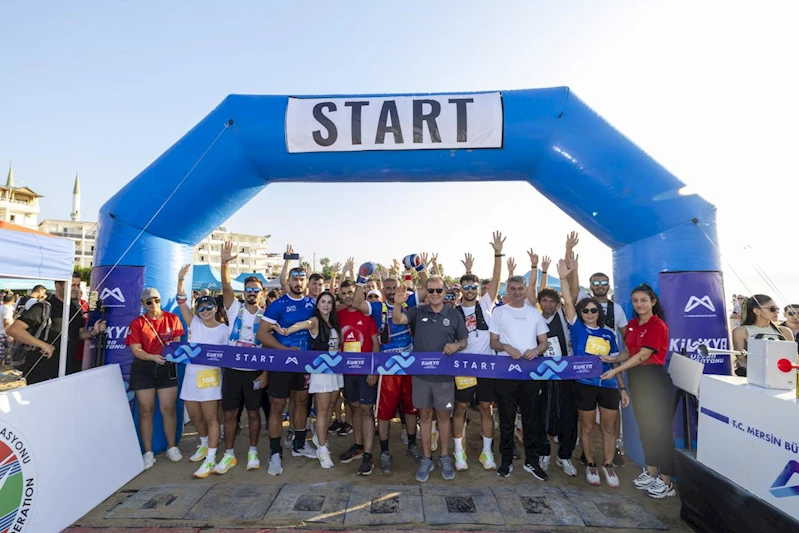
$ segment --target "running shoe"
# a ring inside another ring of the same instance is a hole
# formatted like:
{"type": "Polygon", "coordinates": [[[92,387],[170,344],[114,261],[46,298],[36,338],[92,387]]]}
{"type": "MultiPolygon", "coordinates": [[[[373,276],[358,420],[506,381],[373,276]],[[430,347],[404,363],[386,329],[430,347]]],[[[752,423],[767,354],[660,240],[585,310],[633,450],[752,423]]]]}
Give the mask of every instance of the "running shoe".
{"type": "Polygon", "coordinates": [[[412,444],[407,447],[406,454],[413,459],[418,463],[420,462],[423,456],[421,450],[417,444],[412,444]]]}
{"type": "Polygon", "coordinates": [[[524,470],[533,475],[537,479],[541,481],[546,481],[548,478],[548,476],[544,470],[540,466],[538,461],[531,462],[525,462],[524,467],[523,465],[524,470]]]}
{"type": "Polygon", "coordinates": [[[391,474],[392,470],[392,457],[390,452],[386,451],[382,452],[380,456],[381,468],[382,473],[386,475],[391,474]]]}
{"type": "Polygon", "coordinates": [[[146,470],[148,470],[153,467],[156,461],[155,457],[153,452],[147,452],[141,457],[143,458],[144,468],[146,470]]]}
{"type": "Polygon", "coordinates": [[[204,445],[199,445],[196,451],[190,458],[190,462],[198,462],[203,460],[207,456],[208,450],[208,446],[204,445]]]}
{"type": "Polygon", "coordinates": [[[276,453],[271,455],[269,464],[268,469],[268,474],[274,476],[280,475],[283,471],[282,464],[282,460],[280,454],[276,453]]]}
{"type": "Polygon", "coordinates": [[[540,468],[544,471],[547,471],[549,467],[551,460],[551,456],[547,455],[548,456],[540,456],[539,459],[539,464],[540,468]]]}
{"type": "Polygon", "coordinates": [[[439,460],[440,465],[442,470],[442,475],[443,479],[448,480],[454,479],[455,475],[455,470],[453,464],[452,458],[449,456],[441,456],[439,460]]]}
{"type": "Polygon", "coordinates": [[[497,466],[492,451],[483,451],[479,457],[479,462],[481,463],[485,470],[496,470],[497,466]]]}
{"type": "Polygon", "coordinates": [[[635,487],[640,490],[646,490],[655,482],[656,478],[652,476],[644,469],[640,475],[633,481],[635,487]]]}
{"type": "Polygon", "coordinates": [[[425,458],[423,457],[420,462],[416,475],[416,480],[419,482],[425,482],[429,479],[429,475],[434,469],[434,464],[432,458],[425,458]]]}
{"type": "Polygon", "coordinates": [[[317,458],[316,450],[309,443],[305,442],[301,448],[293,449],[291,453],[293,457],[305,457],[313,459],[317,458]]]}
{"type": "Polygon", "coordinates": [[[183,460],[183,456],[178,448],[173,446],[168,449],[166,453],[167,458],[171,461],[175,463],[179,462],[183,460]]]}
{"type": "Polygon", "coordinates": [[[322,446],[317,448],[317,458],[319,459],[321,467],[324,469],[328,469],[334,467],[334,462],[332,461],[331,454],[327,446],[322,446]]]}
{"type": "Polygon", "coordinates": [[[595,464],[589,463],[586,468],[585,478],[588,483],[595,486],[600,486],[601,482],[600,476],[597,468],[595,464]]]}
{"type": "Polygon", "coordinates": [[[497,475],[507,478],[513,470],[513,465],[511,464],[502,464],[497,470],[497,475]]]}
{"type": "Polygon", "coordinates": [[[613,462],[616,467],[621,467],[625,466],[626,462],[623,457],[623,455],[622,450],[621,450],[617,448],[615,453],[613,462]]]}
{"type": "Polygon", "coordinates": [[[246,470],[250,471],[251,470],[256,470],[260,468],[260,463],[258,451],[252,450],[248,452],[247,458],[248,458],[246,470]]]}
{"type": "Polygon", "coordinates": [[[456,451],[454,454],[455,462],[455,469],[458,471],[463,471],[468,470],[467,457],[464,449],[460,452],[456,451]]]}
{"type": "Polygon", "coordinates": [[[577,469],[572,463],[570,459],[564,459],[556,458],[556,465],[562,468],[564,472],[567,476],[575,477],[577,474],[577,469]]]}
{"type": "Polygon", "coordinates": [[[372,454],[364,453],[361,465],[359,467],[357,474],[363,476],[368,476],[372,474],[373,468],[373,459],[372,454]]]}
{"type": "Polygon", "coordinates": [[[431,439],[431,449],[433,452],[437,451],[439,443],[439,434],[438,430],[436,430],[432,432],[431,439]]]}
{"type": "Polygon", "coordinates": [[[601,473],[606,480],[607,485],[612,488],[618,488],[620,485],[619,479],[617,475],[613,464],[604,464],[600,469],[601,473]]]}
{"type": "Polygon", "coordinates": [[[661,499],[676,496],[676,491],[672,483],[666,484],[663,480],[658,477],[650,486],[647,491],[647,495],[656,499],[661,499]]]}
{"type": "Polygon", "coordinates": [[[353,433],[353,426],[347,422],[343,422],[339,430],[338,431],[338,435],[342,437],[350,434],[353,433]]]}
{"type": "Polygon", "coordinates": [[[237,461],[236,457],[232,455],[224,454],[222,459],[216,465],[214,469],[214,473],[220,475],[224,474],[233,467],[237,465],[237,461]]]}
{"type": "Polygon", "coordinates": [[[283,442],[283,449],[293,449],[293,442],[295,438],[295,429],[289,429],[286,433],[283,442]]]}
{"type": "Polygon", "coordinates": [[[340,455],[339,459],[341,463],[346,464],[358,459],[362,458],[364,454],[364,448],[354,443],[347,451],[340,455]]]}
{"type": "Polygon", "coordinates": [[[342,425],[341,421],[335,420],[330,426],[328,429],[328,434],[333,434],[339,431],[342,425]]]}
{"type": "Polygon", "coordinates": [[[207,458],[201,465],[194,473],[193,476],[196,478],[203,479],[209,476],[214,469],[216,464],[212,458],[207,458]]]}

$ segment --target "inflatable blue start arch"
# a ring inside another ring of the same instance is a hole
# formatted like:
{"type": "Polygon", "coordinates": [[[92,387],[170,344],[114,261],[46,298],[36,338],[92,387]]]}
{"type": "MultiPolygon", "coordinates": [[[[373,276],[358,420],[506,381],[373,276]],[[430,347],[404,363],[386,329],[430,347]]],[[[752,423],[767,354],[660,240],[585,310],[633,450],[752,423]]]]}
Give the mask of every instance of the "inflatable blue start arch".
{"type": "Polygon", "coordinates": [[[231,95],[189,132],[109,200],[100,210],[95,263],[110,281],[112,266],[144,266],[144,285],[158,287],[166,299],[172,299],[180,265],[191,261],[192,248],[271,182],[342,182],[526,181],[613,250],[615,292],[630,315],[629,294],[635,285],[645,281],[657,289],[660,271],[720,270],[719,257],[711,240],[716,241],[715,207],[699,196],[682,194],[684,184],[611,126],[566,87],[541,89],[430,95],[373,95],[308,97],[231,95]]]}

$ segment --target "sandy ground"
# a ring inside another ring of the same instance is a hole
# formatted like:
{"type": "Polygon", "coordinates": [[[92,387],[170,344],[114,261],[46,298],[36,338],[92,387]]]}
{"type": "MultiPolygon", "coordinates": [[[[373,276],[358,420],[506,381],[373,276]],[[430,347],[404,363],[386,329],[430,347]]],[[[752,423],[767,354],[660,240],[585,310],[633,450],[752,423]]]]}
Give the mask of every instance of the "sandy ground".
{"type": "Polygon", "coordinates": [[[3,364],[4,365],[0,365],[0,392],[11,390],[21,387],[25,385],[25,381],[21,379],[21,373],[14,370],[12,366],[3,364]]]}

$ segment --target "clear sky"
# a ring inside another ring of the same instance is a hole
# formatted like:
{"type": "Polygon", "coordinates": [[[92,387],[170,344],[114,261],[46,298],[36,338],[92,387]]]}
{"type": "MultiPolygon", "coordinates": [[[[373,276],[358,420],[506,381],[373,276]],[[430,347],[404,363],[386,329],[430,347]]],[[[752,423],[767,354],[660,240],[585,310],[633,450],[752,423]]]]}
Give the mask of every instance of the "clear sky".
{"type": "MultiPolygon", "coordinates": [[[[93,220],[102,203],[182,136],[229,93],[292,94],[435,92],[569,86],[588,104],[691,187],[718,206],[727,292],[768,292],[779,301],[799,301],[795,207],[799,193],[796,165],[799,115],[798,4],[792,1],[745,3],[714,2],[562,1],[245,2],[194,1],[158,2],[41,2],[7,1],[0,4],[0,169],[13,160],[16,180],[44,195],[41,218],[68,218],[74,172],[81,172],[83,220],[93,220]],[[772,289],[757,270],[762,269],[777,287],[772,289]]],[[[477,274],[490,275],[490,234],[495,228],[507,234],[507,253],[526,266],[526,248],[559,257],[567,231],[580,228],[526,183],[456,184],[418,184],[272,185],[225,224],[234,231],[272,235],[270,246],[278,252],[289,242],[310,261],[313,254],[342,262],[348,255],[389,264],[391,258],[422,250],[438,251],[447,273],[461,273],[460,259],[466,250],[477,255],[477,274]],[[425,198],[444,198],[439,214],[461,221],[461,229],[447,236],[427,231],[425,198]],[[383,238],[391,213],[402,198],[407,199],[408,232],[383,238]],[[296,200],[318,207],[286,231],[284,221],[295,213],[288,204],[296,200]],[[387,220],[382,228],[370,221],[387,220]]],[[[610,251],[583,230],[580,251],[583,279],[594,270],[611,271],[610,251]]]]}

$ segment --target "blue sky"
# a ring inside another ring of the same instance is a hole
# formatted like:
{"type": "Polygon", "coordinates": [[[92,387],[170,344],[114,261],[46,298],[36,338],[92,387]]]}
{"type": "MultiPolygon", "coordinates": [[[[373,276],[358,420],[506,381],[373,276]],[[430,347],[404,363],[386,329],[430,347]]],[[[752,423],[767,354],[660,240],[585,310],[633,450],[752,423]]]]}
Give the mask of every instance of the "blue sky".
{"type": "MultiPolygon", "coordinates": [[[[7,2],[0,4],[0,169],[13,160],[17,180],[44,195],[41,218],[67,218],[74,172],[80,171],[83,193],[83,219],[94,219],[101,204],[170,146],[231,92],[252,94],[400,93],[570,86],[585,102],[692,187],[718,205],[728,291],[771,291],[779,299],[799,300],[799,280],[795,276],[795,223],[792,216],[799,188],[792,156],[796,149],[799,38],[792,21],[798,20],[796,2],[759,2],[755,8],[729,6],[727,2],[7,2]],[[774,281],[783,299],[755,271],[760,265],[774,281]]],[[[526,265],[525,249],[556,255],[562,252],[562,238],[571,229],[580,229],[526,184],[433,184],[423,194],[447,198],[442,215],[463,219],[466,212],[480,230],[467,227],[442,241],[411,222],[408,234],[386,241],[364,227],[363,221],[381,219],[388,201],[420,195],[418,185],[272,185],[226,223],[230,230],[270,234],[273,250],[281,250],[288,241],[308,259],[314,253],[342,261],[348,255],[381,262],[417,250],[437,251],[448,272],[460,272],[460,258],[465,250],[477,255],[477,273],[490,274],[490,232],[498,228],[508,235],[508,253],[526,265]],[[286,233],[280,222],[293,213],[288,204],[297,198],[316,208],[313,215],[286,233]],[[529,224],[529,212],[536,213],[536,224],[529,224]]],[[[583,231],[582,269],[610,271],[610,251],[583,231]]],[[[409,220],[421,220],[425,213],[423,204],[409,208],[409,220]]]]}

